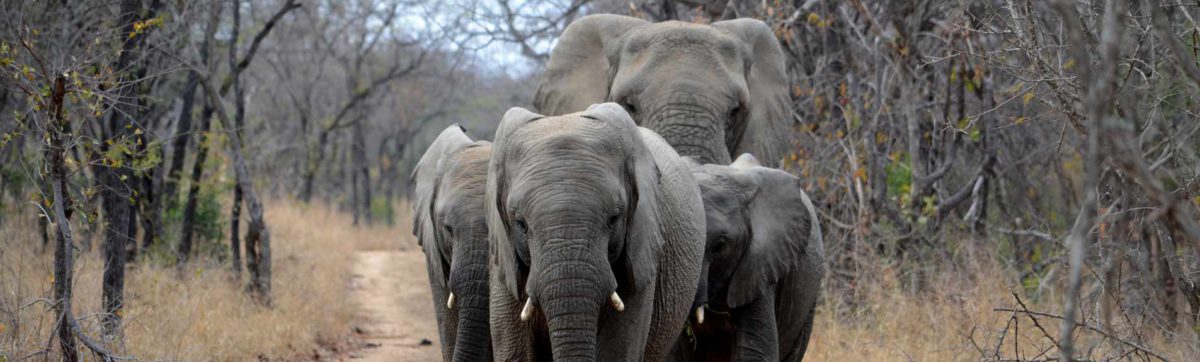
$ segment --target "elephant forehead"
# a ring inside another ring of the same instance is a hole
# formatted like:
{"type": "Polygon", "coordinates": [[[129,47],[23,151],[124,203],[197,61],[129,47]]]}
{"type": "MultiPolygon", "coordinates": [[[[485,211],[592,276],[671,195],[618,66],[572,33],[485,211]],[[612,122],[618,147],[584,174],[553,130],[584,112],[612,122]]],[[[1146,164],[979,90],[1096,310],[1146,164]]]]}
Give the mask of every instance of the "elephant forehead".
{"type": "Polygon", "coordinates": [[[695,24],[676,22],[668,22],[655,24],[630,34],[626,46],[629,51],[636,52],[647,49],[656,50],[681,49],[710,49],[723,54],[735,55],[739,54],[742,43],[739,39],[708,25],[695,24]]]}
{"type": "Polygon", "coordinates": [[[516,136],[522,139],[518,147],[522,154],[537,154],[541,157],[565,156],[569,154],[590,154],[601,155],[607,158],[618,156],[624,153],[626,138],[617,128],[607,122],[576,116],[566,116],[548,118],[532,122],[523,127],[516,136]]]}
{"type": "Polygon", "coordinates": [[[458,153],[449,168],[447,175],[449,176],[444,182],[444,189],[456,192],[462,192],[472,194],[478,194],[481,198],[486,189],[487,170],[491,155],[491,147],[489,143],[470,147],[458,153]]]}

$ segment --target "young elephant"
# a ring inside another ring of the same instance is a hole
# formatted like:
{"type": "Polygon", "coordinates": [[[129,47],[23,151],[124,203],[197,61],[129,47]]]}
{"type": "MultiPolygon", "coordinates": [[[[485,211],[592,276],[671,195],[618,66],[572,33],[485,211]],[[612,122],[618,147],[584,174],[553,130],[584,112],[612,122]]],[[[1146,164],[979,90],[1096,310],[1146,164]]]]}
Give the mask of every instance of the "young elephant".
{"type": "Polygon", "coordinates": [[[626,112],[614,103],[595,105],[583,112],[548,118],[517,107],[507,112],[496,134],[488,180],[487,209],[493,256],[491,321],[496,360],[507,361],[606,361],[661,360],[681,332],[694,298],[701,267],[704,225],[702,200],[686,163],[657,135],[638,128],[626,112]]]}
{"type": "Polygon", "coordinates": [[[415,186],[414,232],[427,257],[427,267],[442,344],[444,361],[471,361],[490,360],[492,355],[488,319],[489,308],[487,227],[484,212],[484,201],[487,179],[487,168],[491,155],[491,143],[484,141],[471,141],[460,126],[453,125],[443,131],[418,162],[412,174],[415,186]]]}
{"type": "Polygon", "coordinates": [[[752,155],[744,154],[729,166],[693,164],[692,173],[700,187],[705,206],[707,231],[704,263],[697,301],[697,323],[693,328],[697,342],[693,353],[702,360],[778,361],[797,361],[803,358],[812,331],[815,307],[823,274],[823,242],[814,207],[796,177],[784,171],[761,167],[752,155]],[[703,309],[713,310],[705,324],[703,309]]]}

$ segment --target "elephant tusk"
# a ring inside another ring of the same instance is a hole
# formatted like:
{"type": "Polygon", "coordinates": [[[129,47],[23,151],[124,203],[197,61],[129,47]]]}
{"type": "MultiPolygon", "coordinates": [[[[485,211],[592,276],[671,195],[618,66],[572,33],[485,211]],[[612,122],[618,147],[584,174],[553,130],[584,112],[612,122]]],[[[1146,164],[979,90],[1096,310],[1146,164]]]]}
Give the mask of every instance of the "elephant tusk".
{"type": "Polygon", "coordinates": [[[619,312],[624,311],[625,307],[623,302],[617,293],[614,291],[610,296],[610,301],[614,309],[619,312]]]}
{"type": "Polygon", "coordinates": [[[703,306],[698,306],[695,311],[696,316],[697,324],[703,324],[704,322],[704,306],[702,305],[703,306]]]}
{"type": "Polygon", "coordinates": [[[446,303],[447,310],[448,309],[453,309],[454,306],[455,296],[453,292],[451,292],[446,303]]]}
{"type": "Polygon", "coordinates": [[[527,300],[520,314],[520,319],[523,321],[528,321],[531,316],[533,308],[533,304],[531,298],[527,298],[527,300]]]}

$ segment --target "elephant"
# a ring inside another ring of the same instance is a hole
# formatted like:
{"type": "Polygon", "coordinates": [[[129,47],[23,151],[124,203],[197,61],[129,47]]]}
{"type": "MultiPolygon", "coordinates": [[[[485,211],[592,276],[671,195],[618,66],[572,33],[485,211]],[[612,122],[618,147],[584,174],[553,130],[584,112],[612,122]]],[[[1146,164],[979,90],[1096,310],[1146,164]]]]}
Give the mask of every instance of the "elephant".
{"type": "Polygon", "coordinates": [[[637,126],[622,107],[612,103],[594,105],[581,112],[549,118],[518,107],[508,110],[496,132],[489,169],[486,207],[491,244],[491,327],[496,361],[658,361],[664,359],[683,328],[694,299],[702,261],[704,224],[703,205],[687,164],[661,137],[637,126]]]}
{"type": "Polygon", "coordinates": [[[797,361],[802,359],[813,330],[814,314],[824,272],[822,235],[815,210],[799,179],[785,171],[762,167],[751,154],[743,154],[730,165],[703,165],[692,161],[692,173],[701,190],[706,216],[706,248],[696,305],[702,306],[697,311],[693,331],[697,342],[691,354],[700,358],[681,358],[685,360],[797,361]],[[705,322],[704,309],[713,311],[705,322]]]}
{"type": "Polygon", "coordinates": [[[734,155],[752,153],[763,159],[766,166],[776,167],[791,144],[792,105],[784,54],[771,29],[760,20],[739,19],[702,24],[673,21],[654,23],[627,16],[600,14],[582,17],[568,26],[552,51],[534,98],[534,107],[543,114],[558,115],[582,110],[591,104],[607,101],[621,104],[639,125],[657,132],[681,155],[695,157],[703,163],[728,164],[734,155]]]}
{"type": "Polygon", "coordinates": [[[412,176],[415,185],[413,209],[414,219],[414,232],[426,256],[427,267],[442,346],[443,360],[448,361],[472,361],[492,359],[489,319],[489,277],[487,227],[484,204],[487,182],[487,172],[493,147],[488,141],[472,141],[465,133],[463,128],[456,124],[444,129],[415,166],[412,176]]]}

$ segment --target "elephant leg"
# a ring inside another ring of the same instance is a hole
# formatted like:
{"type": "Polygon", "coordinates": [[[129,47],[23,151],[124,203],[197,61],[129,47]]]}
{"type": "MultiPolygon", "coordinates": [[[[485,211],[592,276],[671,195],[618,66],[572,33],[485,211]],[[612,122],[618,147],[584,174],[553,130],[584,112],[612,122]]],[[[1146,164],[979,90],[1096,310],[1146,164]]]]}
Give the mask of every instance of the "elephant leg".
{"type": "Polygon", "coordinates": [[[527,322],[520,321],[519,315],[521,306],[504,286],[503,282],[498,280],[503,273],[494,270],[490,275],[490,320],[494,359],[496,361],[534,361],[534,357],[532,333],[527,322]]]}
{"type": "Polygon", "coordinates": [[[743,361],[779,361],[779,345],[777,325],[775,314],[774,298],[769,296],[762,296],[755,301],[736,309],[732,312],[736,331],[736,360],[743,361]]]}

